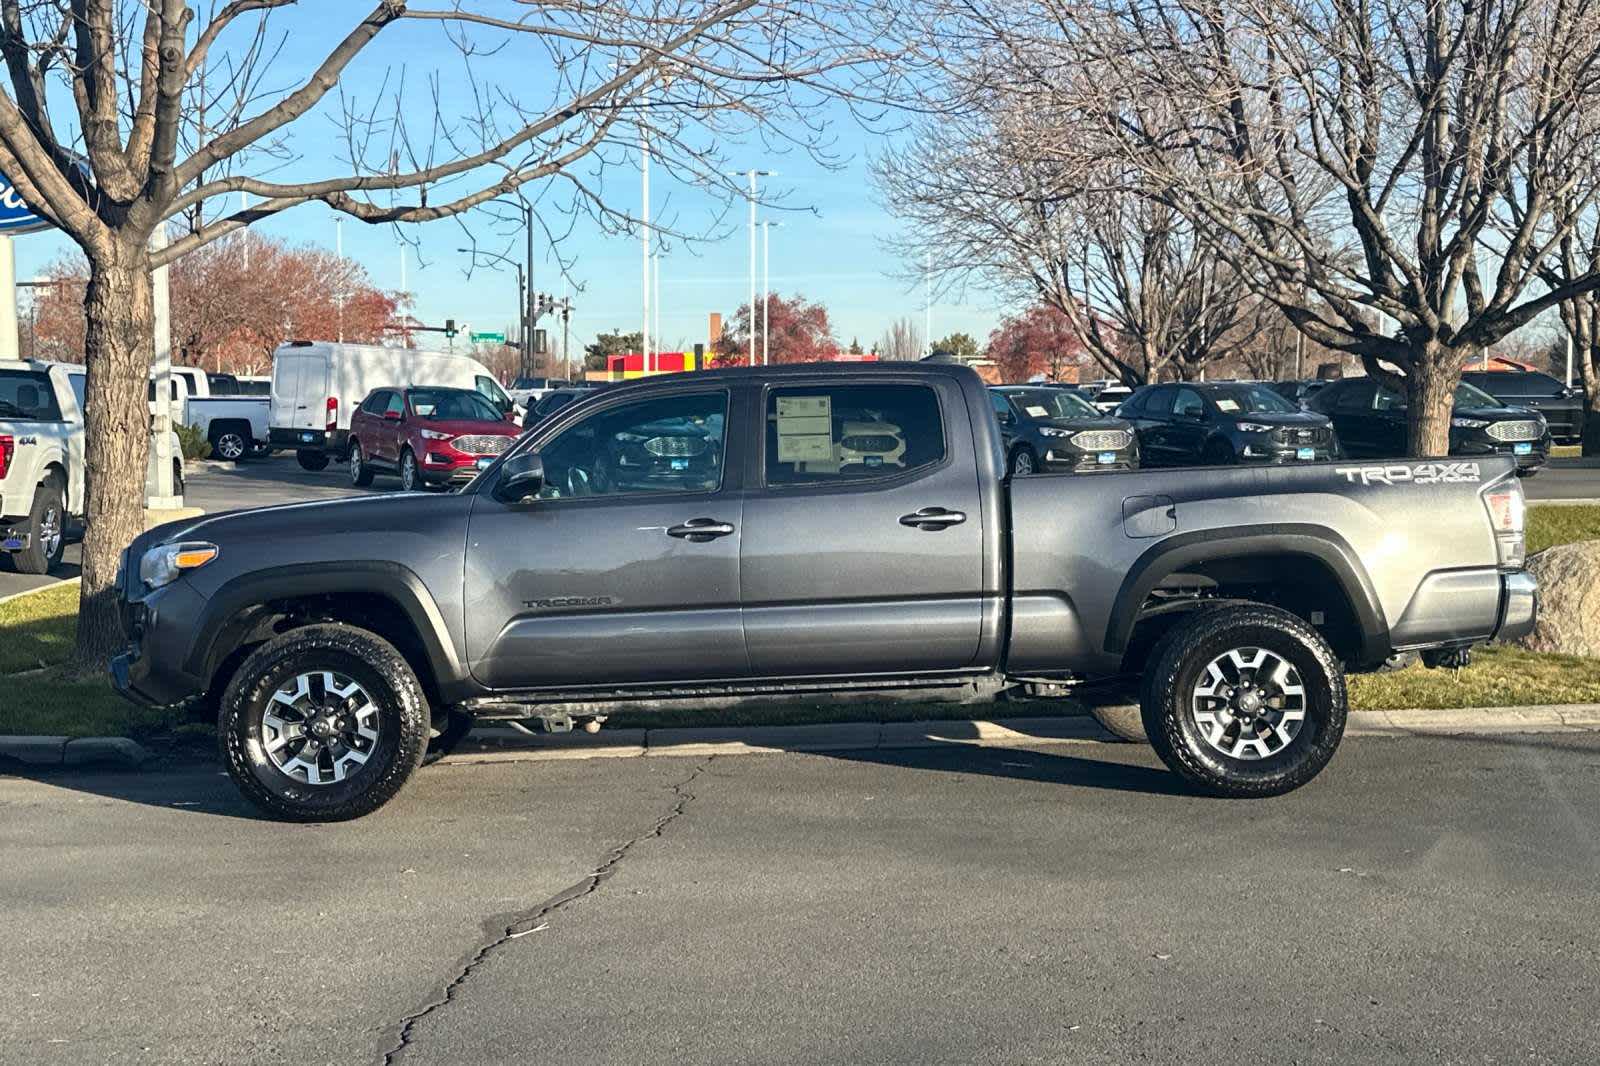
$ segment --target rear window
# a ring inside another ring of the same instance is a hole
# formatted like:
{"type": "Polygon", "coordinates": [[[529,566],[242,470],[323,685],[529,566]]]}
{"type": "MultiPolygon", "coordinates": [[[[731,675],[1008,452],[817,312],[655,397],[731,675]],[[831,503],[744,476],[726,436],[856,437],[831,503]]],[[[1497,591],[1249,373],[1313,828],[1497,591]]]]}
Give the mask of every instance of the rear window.
{"type": "Polygon", "coordinates": [[[61,413],[47,374],[33,371],[0,371],[0,418],[20,420],[47,421],[60,421],[61,413]]]}
{"type": "Polygon", "coordinates": [[[769,485],[822,484],[889,476],[936,464],[944,459],[946,449],[938,400],[933,388],[913,385],[816,386],[773,389],[767,397],[765,482],[769,485]]]}

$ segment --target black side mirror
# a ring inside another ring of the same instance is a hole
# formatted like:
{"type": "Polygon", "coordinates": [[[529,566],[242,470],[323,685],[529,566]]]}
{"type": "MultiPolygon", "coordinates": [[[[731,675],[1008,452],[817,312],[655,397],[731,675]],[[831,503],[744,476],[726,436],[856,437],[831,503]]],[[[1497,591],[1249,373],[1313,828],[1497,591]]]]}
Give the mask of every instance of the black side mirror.
{"type": "Polygon", "coordinates": [[[536,451],[528,451],[508,459],[502,467],[501,478],[495,491],[496,497],[504,502],[519,502],[537,495],[543,485],[545,477],[542,458],[536,451]]]}
{"type": "Polygon", "coordinates": [[[999,423],[1006,426],[1014,426],[1017,420],[1014,413],[1007,411],[999,414],[999,423]]]}

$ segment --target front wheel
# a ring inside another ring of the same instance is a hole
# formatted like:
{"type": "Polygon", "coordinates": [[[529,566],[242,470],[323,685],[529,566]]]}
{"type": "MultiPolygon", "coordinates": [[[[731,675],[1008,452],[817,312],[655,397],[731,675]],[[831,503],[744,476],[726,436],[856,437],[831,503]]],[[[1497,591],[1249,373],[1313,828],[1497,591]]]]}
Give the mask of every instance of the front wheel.
{"type": "Polygon", "coordinates": [[[1141,710],[1144,729],[1158,755],[1178,775],[1206,792],[1227,797],[1265,797],[1289,792],[1311,780],[1328,764],[1342,737],[1347,716],[1347,697],[1343,667],[1321,636],[1297,616],[1265,604],[1199,610],[1175,626],[1154,649],[1143,679],[1141,710]]]}
{"type": "Polygon", "coordinates": [[[1031,449],[1024,446],[1016,449],[1011,455],[1009,463],[1009,473],[1012,477],[1033,475],[1037,469],[1037,461],[1031,449]]]}
{"type": "Polygon", "coordinates": [[[330,462],[330,458],[326,452],[316,450],[302,449],[296,451],[296,458],[302,469],[314,472],[326,469],[330,462]]]}
{"type": "Polygon", "coordinates": [[[419,765],[429,741],[431,710],[410,665],[390,643],[366,630],[339,624],[317,624],[293,630],[265,643],[243,662],[225,690],[219,713],[219,740],[228,772],[247,799],[267,813],[286,820],[312,822],[347,820],[372,812],[393,797],[419,765]]]}
{"type": "Polygon", "coordinates": [[[1234,464],[1237,460],[1236,454],[1233,448],[1226,440],[1214,439],[1205,446],[1202,456],[1203,465],[1213,466],[1234,464]]]}
{"type": "Polygon", "coordinates": [[[416,491],[421,487],[420,483],[421,479],[417,461],[413,452],[408,448],[402,451],[400,462],[400,478],[402,490],[407,492],[416,491]]]}

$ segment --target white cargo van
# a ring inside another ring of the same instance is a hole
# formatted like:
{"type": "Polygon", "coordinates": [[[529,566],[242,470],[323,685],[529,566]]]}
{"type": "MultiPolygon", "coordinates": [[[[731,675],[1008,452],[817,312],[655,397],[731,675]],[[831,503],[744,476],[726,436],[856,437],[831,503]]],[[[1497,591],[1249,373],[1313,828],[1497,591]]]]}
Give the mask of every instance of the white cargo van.
{"type": "Polygon", "coordinates": [[[333,458],[344,462],[348,456],[348,433],[352,412],[373,389],[382,387],[439,386],[475,389],[503,413],[513,410],[512,401],[487,368],[470,357],[450,353],[326,342],[296,341],[280,346],[274,353],[270,401],[270,435],[272,446],[293,449],[303,469],[323,470],[333,458]]]}

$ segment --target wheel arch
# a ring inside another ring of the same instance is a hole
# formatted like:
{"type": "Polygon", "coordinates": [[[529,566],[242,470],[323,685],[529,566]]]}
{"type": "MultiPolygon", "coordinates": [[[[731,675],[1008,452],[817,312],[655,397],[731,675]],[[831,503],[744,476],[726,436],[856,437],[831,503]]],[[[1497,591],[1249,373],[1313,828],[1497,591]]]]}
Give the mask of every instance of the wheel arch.
{"type": "Polygon", "coordinates": [[[1209,582],[1226,598],[1268,603],[1288,609],[1315,601],[1307,597],[1326,596],[1327,609],[1338,613],[1329,638],[1341,655],[1360,663],[1381,661],[1387,653],[1390,631],[1368,574],[1351,546],[1336,532],[1315,525],[1284,524],[1263,526],[1241,537],[1236,530],[1207,530],[1168,537],[1146,551],[1130,568],[1117,595],[1108,624],[1104,650],[1125,657],[1150,640],[1139,632],[1164,613],[1177,613],[1218,601],[1198,597],[1188,604],[1178,599],[1169,608],[1150,609],[1151,595],[1164,583],[1192,578],[1199,584],[1209,582]],[[1241,595],[1236,591],[1254,585],[1269,591],[1264,595],[1241,595]],[[1349,627],[1348,635],[1338,631],[1341,624],[1349,627]]]}
{"type": "Polygon", "coordinates": [[[184,664],[185,672],[207,680],[208,689],[219,691],[237,666],[252,648],[275,635],[311,623],[342,622],[372,631],[396,646],[411,664],[431,702],[451,703],[461,699],[470,680],[442,612],[424,583],[412,570],[397,563],[373,560],[272,568],[232,578],[210,596],[195,629],[210,636],[194,643],[184,664]]]}

